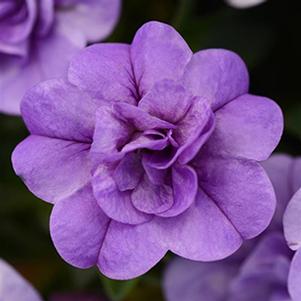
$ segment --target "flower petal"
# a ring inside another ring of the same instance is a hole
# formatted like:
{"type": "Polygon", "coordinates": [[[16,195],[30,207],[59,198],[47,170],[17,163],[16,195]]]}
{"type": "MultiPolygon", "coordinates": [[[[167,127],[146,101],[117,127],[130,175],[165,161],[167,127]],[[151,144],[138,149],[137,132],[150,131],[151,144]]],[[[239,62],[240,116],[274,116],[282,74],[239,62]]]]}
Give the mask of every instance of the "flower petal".
{"type": "Polygon", "coordinates": [[[66,73],[68,64],[70,59],[79,49],[76,47],[67,40],[54,32],[45,38],[36,41],[33,46],[33,50],[29,58],[25,59],[17,58],[11,56],[4,59],[1,58],[0,79],[0,91],[1,95],[0,102],[0,111],[11,114],[20,114],[20,103],[22,98],[26,91],[34,85],[41,81],[53,78],[60,78],[66,73]]]}
{"type": "Polygon", "coordinates": [[[39,295],[37,291],[33,288],[31,284],[24,279],[14,268],[0,258],[0,273],[1,285],[0,296],[1,300],[11,301],[15,300],[22,301],[42,301],[42,299],[39,295]]]}
{"type": "Polygon", "coordinates": [[[156,224],[150,222],[135,226],[127,225],[112,221],[101,250],[98,262],[98,267],[103,274],[110,278],[123,280],[137,277],[145,273],[150,269],[164,256],[167,251],[166,247],[159,243],[163,240],[157,228],[156,224]]]}
{"type": "Polygon", "coordinates": [[[156,83],[153,87],[141,100],[138,105],[138,107],[152,115],[169,122],[175,124],[186,114],[192,104],[193,100],[193,96],[189,94],[185,91],[184,87],[171,80],[163,80],[156,83]]]}
{"type": "Polygon", "coordinates": [[[133,129],[130,125],[119,118],[114,111],[111,106],[102,106],[97,109],[96,115],[96,121],[94,134],[93,138],[93,142],[91,148],[91,154],[94,160],[95,166],[103,162],[108,161],[116,160],[122,158],[124,154],[120,153],[121,148],[127,143],[133,133],[133,129]]]}
{"type": "Polygon", "coordinates": [[[290,268],[288,280],[288,289],[292,300],[296,300],[296,301],[301,299],[301,289],[300,285],[301,281],[301,249],[299,249],[295,254],[292,260],[292,262],[290,268]]]}
{"type": "Polygon", "coordinates": [[[129,45],[123,44],[113,44],[108,43],[104,44],[99,44],[87,47],[74,57],[71,61],[68,73],[68,78],[71,83],[88,92],[94,97],[109,101],[121,101],[136,104],[136,90],[133,79],[132,68],[130,60],[129,45]]]}
{"type": "Polygon", "coordinates": [[[61,33],[63,33],[68,38],[80,46],[85,46],[87,42],[96,42],[105,38],[110,34],[118,19],[120,11],[121,1],[119,0],[87,0],[83,1],[76,1],[70,8],[70,5],[66,7],[62,6],[57,6],[56,17],[56,25],[61,33]]]}
{"type": "Polygon", "coordinates": [[[13,44],[28,39],[33,29],[36,20],[37,14],[38,4],[33,0],[26,0],[21,2],[21,7],[16,7],[14,13],[8,14],[6,17],[5,22],[1,20],[0,29],[0,43],[9,44],[9,43],[13,44]]]}
{"type": "Polygon", "coordinates": [[[211,104],[213,110],[215,110],[232,100],[241,95],[247,93],[249,84],[249,78],[246,66],[239,56],[231,51],[220,49],[209,49],[195,53],[186,68],[183,77],[183,82],[185,83],[185,87],[194,95],[206,97],[211,104]]]}
{"type": "Polygon", "coordinates": [[[164,275],[163,282],[163,287],[165,295],[167,301],[198,301],[202,300],[211,301],[218,301],[223,300],[228,291],[232,279],[239,269],[239,265],[228,261],[212,262],[199,262],[191,261],[180,258],[176,258],[170,262],[164,275]]]}
{"type": "Polygon", "coordinates": [[[294,195],[290,201],[285,211],[283,218],[284,234],[286,239],[289,246],[292,250],[296,250],[300,248],[301,246],[301,224],[300,220],[301,212],[301,189],[299,189],[294,195]]]}
{"type": "Polygon", "coordinates": [[[22,115],[27,127],[32,134],[69,140],[74,141],[80,141],[86,143],[92,141],[94,129],[94,116],[97,105],[93,99],[87,94],[82,92],[77,88],[63,80],[50,80],[41,83],[30,89],[23,99],[21,106],[22,115]]]}
{"type": "Polygon", "coordinates": [[[226,104],[215,113],[216,119],[216,126],[215,130],[206,144],[206,149],[209,154],[215,154],[230,157],[243,157],[259,161],[266,160],[278,144],[282,135],[283,127],[283,118],[281,110],[276,103],[266,98],[245,94],[226,104]]]}
{"type": "Polygon", "coordinates": [[[153,216],[138,211],[133,205],[131,201],[131,191],[119,191],[119,190],[113,178],[113,172],[109,168],[104,166],[100,166],[96,172],[93,178],[92,183],[94,194],[98,204],[101,208],[106,214],[108,216],[114,220],[126,224],[140,224],[150,220],[153,216]]]}
{"type": "Polygon", "coordinates": [[[56,203],[52,212],[50,220],[50,229],[53,242],[58,252],[69,264],[82,268],[87,268],[95,265],[107,231],[110,224],[110,220],[100,209],[95,200],[90,186],[86,186],[86,187],[67,198],[56,203]]]}
{"type": "Polygon", "coordinates": [[[131,57],[133,65],[135,77],[135,80],[138,86],[140,97],[144,96],[152,87],[154,83],[163,79],[167,79],[178,80],[183,74],[184,68],[192,56],[192,53],[185,41],[172,27],[166,24],[152,21],[145,24],[138,30],[134,38],[131,48],[131,57]]]}
{"type": "Polygon", "coordinates": [[[114,110],[118,113],[121,118],[123,118],[135,126],[137,129],[142,131],[156,129],[167,129],[176,128],[173,124],[151,115],[140,108],[126,103],[118,103],[114,105],[114,110]]]}
{"type": "Polygon", "coordinates": [[[172,169],[172,181],[174,200],[172,207],[166,211],[158,214],[159,216],[166,217],[170,217],[178,215],[188,209],[192,204],[195,200],[198,188],[197,174],[191,167],[182,165],[175,165],[172,169]]]}
{"type": "Polygon", "coordinates": [[[172,187],[166,184],[160,185],[156,185],[151,182],[145,174],[137,186],[133,191],[131,195],[132,202],[135,207],[140,211],[150,214],[159,214],[171,208],[173,204],[174,200],[173,192],[172,187]]]}
{"type": "Polygon", "coordinates": [[[277,202],[276,207],[276,211],[272,221],[271,227],[275,230],[282,229],[283,215],[289,201],[293,194],[291,181],[294,167],[295,165],[295,160],[291,156],[284,154],[277,154],[272,156],[267,160],[260,163],[264,168],[268,175],[273,185],[276,194],[277,202]]]}
{"type": "Polygon", "coordinates": [[[254,237],[261,233],[270,223],[274,212],[276,203],[275,198],[274,191],[269,179],[261,166],[257,163],[253,161],[234,159],[212,158],[205,156],[197,162],[195,162],[200,186],[216,204],[227,218],[231,221],[234,226],[244,239],[249,239],[254,237]]]}
{"type": "Polygon", "coordinates": [[[186,211],[181,215],[171,218],[162,218],[158,221],[165,236],[165,240],[170,250],[180,256],[188,259],[200,261],[210,261],[219,260],[229,256],[233,253],[241,246],[242,238],[235,228],[223,213],[216,205],[203,191],[199,190],[194,204],[186,211]]]}
{"type": "Polygon", "coordinates": [[[12,155],[12,161],[15,172],[21,177],[27,186],[35,195],[48,202],[54,203],[58,200],[68,196],[86,184],[90,178],[90,166],[88,158],[89,144],[84,144],[38,136],[31,135],[16,147],[12,155]]]}
{"type": "Polygon", "coordinates": [[[143,168],[142,168],[140,156],[138,154],[131,152],[133,153],[126,154],[124,158],[123,158],[115,169],[113,175],[114,180],[120,192],[121,191],[131,190],[133,189],[137,186],[140,180],[140,179],[143,175],[143,168]]]}
{"type": "MultiPolygon", "coordinates": [[[[275,300],[276,296],[281,294],[283,297],[288,298],[286,287],[291,255],[285,243],[283,236],[279,231],[275,233],[272,233],[262,239],[252,252],[243,263],[240,268],[240,271],[236,278],[232,281],[231,287],[231,296],[230,300],[253,301],[256,300],[275,300]]],[[[279,299],[283,301],[287,299],[279,299]]]]}

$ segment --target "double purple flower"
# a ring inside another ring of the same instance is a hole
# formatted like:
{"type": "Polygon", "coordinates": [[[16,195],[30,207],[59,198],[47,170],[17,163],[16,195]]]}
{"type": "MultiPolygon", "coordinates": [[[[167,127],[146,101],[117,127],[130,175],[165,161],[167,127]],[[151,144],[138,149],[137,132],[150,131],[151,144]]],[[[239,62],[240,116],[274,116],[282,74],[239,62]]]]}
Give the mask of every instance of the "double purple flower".
{"type": "Polygon", "coordinates": [[[282,132],[283,123],[281,110],[274,102],[266,98],[248,94],[249,81],[246,66],[238,56],[230,51],[218,49],[206,50],[193,54],[181,36],[170,26],[155,21],[144,25],[136,34],[132,44],[101,44],[88,47],[70,62],[67,79],[51,80],[37,85],[25,95],[21,108],[23,117],[31,135],[17,146],[13,154],[13,163],[16,173],[21,176],[30,190],[40,198],[54,204],[50,225],[52,239],[60,255],[72,265],[83,268],[95,265],[109,278],[126,279],[143,274],[153,266],[170,250],[179,255],[193,260],[210,261],[224,258],[236,251],[244,240],[255,237],[267,227],[271,220],[275,206],[275,197],[271,183],[258,161],[267,159],[278,143],[282,132]]]}
{"type": "Polygon", "coordinates": [[[104,38],[110,33],[118,18],[119,12],[120,0],[0,0],[0,112],[19,114],[20,110],[20,101],[27,89],[40,81],[61,76],[65,71],[71,57],[81,48],[87,45],[87,41],[94,42],[104,38]]]}

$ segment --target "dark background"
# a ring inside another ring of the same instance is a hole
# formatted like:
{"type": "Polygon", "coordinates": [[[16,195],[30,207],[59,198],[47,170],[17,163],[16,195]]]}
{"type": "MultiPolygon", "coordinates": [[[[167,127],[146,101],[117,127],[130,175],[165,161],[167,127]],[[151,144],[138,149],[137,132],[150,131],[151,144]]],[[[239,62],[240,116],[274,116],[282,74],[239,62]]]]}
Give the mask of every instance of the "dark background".
{"type": "MultiPolygon", "coordinates": [[[[108,41],[130,42],[138,28],[144,23],[150,20],[162,21],[173,25],[182,35],[194,51],[206,48],[225,48],[236,51],[247,63],[251,77],[251,93],[272,98],[282,107],[286,119],[284,136],[277,150],[295,155],[301,155],[301,82],[300,31],[301,17],[300,0],[271,0],[259,6],[242,10],[231,8],[221,0],[150,0],[146,1],[136,0],[124,0],[120,22],[108,41]]],[[[47,299],[55,292],[92,292],[111,300],[136,301],[158,301],[163,300],[160,284],[162,272],[166,263],[172,255],[168,255],[160,264],[147,274],[135,280],[123,282],[109,280],[99,274],[96,269],[86,270],[79,270],[68,265],[58,256],[51,242],[48,227],[48,222],[51,206],[34,197],[26,188],[18,177],[14,175],[10,161],[11,152],[18,142],[27,136],[27,132],[20,118],[0,115],[0,257],[8,261],[26,276],[43,295],[47,299]]]]}

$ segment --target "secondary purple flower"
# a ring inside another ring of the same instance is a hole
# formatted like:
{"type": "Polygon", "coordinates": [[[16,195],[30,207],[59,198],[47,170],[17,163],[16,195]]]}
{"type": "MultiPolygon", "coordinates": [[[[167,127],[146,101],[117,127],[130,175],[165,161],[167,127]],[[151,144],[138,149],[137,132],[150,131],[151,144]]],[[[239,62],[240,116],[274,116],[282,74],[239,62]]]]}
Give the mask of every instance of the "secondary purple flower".
{"type": "Polygon", "coordinates": [[[271,233],[264,237],[252,252],[246,258],[244,254],[239,253],[221,262],[209,263],[202,263],[190,261],[178,258],[172,261],[166,271],[164,279],[164,290],[167,301],[255,301],[297,301],[301,299],[291,299],[288,293],[287,286],[287,282],[292,254],[287,246],[283,236],[280,232],[271,233]]]}
{"type": "Polygon", "coordinates": [[[0,259],[0,300],[7,301],[43,301],[37,292],[34,288],[33,288],[31,284],[26,281],[16,270],[7,263],[0,259]]]}
{"type": "Polygon", "coordinates": [[[104,38],[110,33],[118,18],[119,12],[120,0],[2,0],[0,4],[0,111],[11,114],[20,114],[20,101],[26,90],[40,81],[61,76],[65,70],[71,57],[81,48],[85,47],[88,41],[94,42],[104,38]]]}
{"type": "MultiPolygon", "coordinates": [[[[293,196],[286,209],[283,220],[285,237],[290,248],[296,252],[292,262],[292,265],[289,276],[289,290],[292,296],[297,300],[301,300],[301,290],[300,286],[301,276],[301,222],[300,218],[301,210],[301,189],[299,189],[293,196]]],[[[301,187],[301,158],[294,164],[295,176],[294,183],[296,187],[301,187]]]]}
{"type": "Polygon", "coordinates": [[[295,192],[301,185],[299,174],[301,170],[301,158],[295,159],[287,155],[275,155],[263,163],[264,167],[268,173],[274,186],[277,198],[277,209],[268,233],[257,245],[250,244],[228,259],[217,263],[198,263],[181,259],[176,259],[169,265],[164,277],[164,290],[168,301],[198,301],[202,300],[211,301],[251,301],[255,300],[262,301],[299,301],[301,294],[297,292],[301,278],[301,257],[298,253],[294,255],[288,248],[282,233],[282,222],[283,214],[288,202],[295,192]]]}
{"type": "Polygon", "coordinates": [[[68,72],[68,80],[58,79],[41,83],[28,92],[22,103],[22,115],[31,135],[15,149],[12,160],[16,173],[22,177],[30,190],[39,197],[54,204],[50,225],[52,239],[59,253],[67,262],[78,267],[85,268],[95,265],[108,277],[120,279],[131,278],[145,273],[163,257],[168,250],[187,258],[203,261],[217,260],[228,256],[238,249],[244,240],[255,237],[267,227],[274,213],[275,201],[273,189],[263,169],[257,161],[265,160],[278,143],[282,132],[283,123],[281,111],[277,105],[269,99],[248,94],[248,74],[245,65],[237,55],[229,51],[217,49],[206,50],[193,54],[181,36],[170,26],[155,21],[144,25],[137,33],[131,45],[121,44],[101,44],[88,47],[72,60],[68,72]]]}

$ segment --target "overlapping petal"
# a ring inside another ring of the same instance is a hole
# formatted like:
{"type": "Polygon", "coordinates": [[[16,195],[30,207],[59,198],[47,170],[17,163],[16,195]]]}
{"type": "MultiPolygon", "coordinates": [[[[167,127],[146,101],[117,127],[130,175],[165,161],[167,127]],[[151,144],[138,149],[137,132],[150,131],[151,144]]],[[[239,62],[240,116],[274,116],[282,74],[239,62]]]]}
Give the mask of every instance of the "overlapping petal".
{"type": "Polygon", "coordinates": [[[103,244],[98,261],[98,266],[101,272],[111,278],[124,280],[139,276],[147,272],[151,268],[164,256],[168,249],[163,244],[165,238],[158,228],[158,224],[150,222],[134,226],[126,225],[113,221],[112,221],[107,232],[106,238],[103,244]]]}
{"type": "Polygon", "coordinates": [[[120,191],[114,179],[114,172],[108,168],[104,167],[99,167],[94,176],[92,182],[94,194],[98,204],[105,213],[111,218],[121,223],[134,225],[143,223],[147,221],[151,220],[152,216],[143,212],[138,211],[133,205],[131,199],[131,191],[120,191]]]}
{"type": "Polygon", "coordinates": [[[53,242],[60,255],[69,263],[77,267],[86,268],[93,266],[97,263],[99,253],[106,235],[108,228],[110,225],[110,220],[103,212],[97,204],[92,192],[92,188],[88,185],[67,198],[61,200],[55,204],[50,220],[50,229],[53,242]]]}
{"type": "Polygon", "coordinates": [[[237,159],[211,158],[206,156],[204,157],[199,157],[194,163],[197,169],[200,187],[206,192],[211,200],[219,207],[221,211],[231,222],[236,229],[244,239],[249,239],[254,237],[261,233],[270,224],[275,208],[276,202],[273,188],[263,168],[257,163],[253,161],[237,159]]]}
{"type": "Polygon", "coordinates": [[[187,259],[202,261],[212,261],[222,259],[233,253],[240,247],[243,240],[241,236],[229,220],[215,203],[201,190],[199,190],[194,203],[187,211],[180,215],[173,218],[162,218],[158,222],[164,230],[165,236],[169,249],[173,252],[187,259]]]}
{"type": "Polygon", "coordinates": [[[248,92],[249,82],[248,72],[246,66],[240,57],[236,54],[230,51],[222,49],[209,49],[197,52],[193,56],[186,68],[183,77],[184,84],[193,95],[200,96],[207,98],[213,109],[216,110],[237,97],[248,92]]]}
{"type": "Polygon", "coordinates": [[[36,195],[46,201],[53,203],[73,193],[90,181],[90,170],[91,168],[89,160],[89,144],[77,143],[72,141],[62,140],[45,137],[31,135],[16,147],[12,155],[12,161],[15,172],[21,177],[31,191],[36,195]]]}
{"type": "Polygon", "coordinates": [[[266,98],[245,94],[228,103],[215,112],[215,118],[216,125],[215,130],[206,144],[206,149],[210,155],[218,155],[226,157],[241,157],[259,161],[266,160],[278,144],[283,130],[283,118],[281,110],[276,103],[266,98]]]}
{"type": "Polygon", "coordinates": [[[136,102],[136,89],[132,71],[132,67],[130,59],[130,46],[125,44],[100,44],[96,45],[90,46],[83,50],[72,59],[69,67],[68,76],[69,81],[80,88],[85,90],[97,98],[109,101],[122,101],[135,104],[136,102]]]}
{"type": "Polygon", "coordinates": [[[79,141],[87,143],[91,142],[93,137],[95,112],[97,105],[96,101],[87,94],[81,91],[74,86],[63,80],[49,80],[38,85],[31,89],[24,97],[21,107],[23,117],[27,127],[32,134],[63,139],[73,141],[79,141]]]}
{"type": "Polygon", "coordinates": [[[192,53],[188,46],[182,37],[169,25],[153,21],[145,24],[137,31],[131,46],[131,58],[133,66],[134,76],[135,82],[138,87],[138,95],[143,96],[152,88],[154,84],[160,80],[167,79],[178,80],[183,74],[184,68],[189,61],[192,55],[192,53]]]}
{"type": "Polygon", "coordinates": [[[301,246],[301,225],[300,221],[301,211],[301,189],[299,189],[294,195],[290,201],[288,205],[284,214],[283,219],[284,231],[285,237],[289,246],[292,250],[296,250],[300,248],[301,246]]]}

